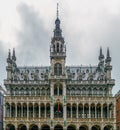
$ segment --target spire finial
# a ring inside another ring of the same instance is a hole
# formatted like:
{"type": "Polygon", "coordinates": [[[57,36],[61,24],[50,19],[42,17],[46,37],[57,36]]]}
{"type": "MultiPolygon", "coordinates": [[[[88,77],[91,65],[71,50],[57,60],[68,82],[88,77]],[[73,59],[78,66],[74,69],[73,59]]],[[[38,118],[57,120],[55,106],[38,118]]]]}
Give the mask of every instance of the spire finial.
{"type": "Polygon", "coordinates": [[[109,62],[111,62],[110,52],[109,51],[109,47],[107,47],[107,52],[106,59],[106,63],[109,62]]]}
{"type": "Polygon", "coordinates": [[[100,51],[99,60],[104,59],[104,55],[102,53],[102,47],[100,47],[100,51]]]}
{"type": "Polygon", "coordinates": [[[13,54],[12,58],[15,62],[16,61],[15,50],[15,48],[13,48],[13,54]]]}
{"type": "Polygon", "coordinates": [[[7,63],[11,63],[11,52],[9,48],[8,54],[7,63]]]}
{"type": "Polygon", "coordinates": [[[59,15],[59,10],[58,9],[59,3],[57,3],[57,19],[59,15]]]}
{"type": "Polygon", "coordinates": [[[11,57],[11,52],[9,48],[8,56],[9,60],[11,57]]]}
{"type": "Polygon", "coordinates": [[[109,48],[108,46],[107,49],[107,57],[110,57],[109,48]]]}

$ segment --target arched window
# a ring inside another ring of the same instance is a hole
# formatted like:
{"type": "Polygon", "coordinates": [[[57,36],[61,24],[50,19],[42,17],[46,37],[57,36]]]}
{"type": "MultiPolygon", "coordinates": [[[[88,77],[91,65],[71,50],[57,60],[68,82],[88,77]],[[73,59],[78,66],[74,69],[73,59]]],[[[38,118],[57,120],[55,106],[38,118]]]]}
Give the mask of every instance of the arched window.
{"type": "Polygon", "coordinates": [[[63,88],[61,84],[55,84],[54,89],[54,95],[62,95],[63,93],[63,88]]]}
{"type": "Polygon", "coordinates": [[[53,50],[55,53],[55,45],[53,45],[53,50]]]}
{"type": "Polygon", "coordinates": [[[54,95],[57,95],[57,92],[58,90],[56,85],[54,88],[54,95]]]}
{"type": "Polygon", "coordinates": [[[60,50],[62,53],[63,49],[63,45],[61,44],[60,50]]]}
{"type": "Polygon", "coordinates": [[[15,95],[19,95],[19,89],[17,87],[15,90],[15,95]]]}
{"type": "Polygon", "coordinates": [[[35,91],[33,87],[31,90],[31,95],[35,95],[35,91]]]}
{"type": "Polygon", "coordinates": [[[62,75],[62,65],[60,63],[56,63],[54,67],[54,74],[58,76],[61,75],[62,75]]]}
{"type": "Polygon", "coordinates": [[[57,52],[59,52],[59,43],[57,43],[57,52]]]}

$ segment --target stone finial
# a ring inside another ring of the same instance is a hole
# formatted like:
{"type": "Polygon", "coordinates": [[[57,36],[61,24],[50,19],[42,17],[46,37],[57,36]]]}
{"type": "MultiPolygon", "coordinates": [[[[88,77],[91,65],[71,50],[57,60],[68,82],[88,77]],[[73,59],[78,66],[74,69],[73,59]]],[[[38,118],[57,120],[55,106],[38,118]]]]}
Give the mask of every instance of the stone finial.
{"type": "Polygon", "coordinates": [[[100,47],[100,51],[99,60],[100,60],[104,59],[104,55],[102,53],[102,47],[100,47]]]}

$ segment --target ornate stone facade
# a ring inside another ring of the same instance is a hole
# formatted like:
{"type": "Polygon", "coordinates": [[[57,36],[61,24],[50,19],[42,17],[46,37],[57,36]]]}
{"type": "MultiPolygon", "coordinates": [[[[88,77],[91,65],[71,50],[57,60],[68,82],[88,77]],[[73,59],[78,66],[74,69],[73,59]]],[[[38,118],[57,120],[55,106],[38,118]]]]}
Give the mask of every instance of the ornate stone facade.
{"type": "Polygon", "coordinates": [[[116,100],[116,124],[117,130],[120,130],[120,89],[116,95],[115,94],[116,100]]]}
{"type": "Polygon", "coordinates": [[[4,129],[11,130],[74,130],[116,130],[116,104],[115,99],[112,95],[112,89],[115,83],[114,79],[111,78],[111,73],[112,67],[110,63],[111,59],[109,49],[107,49],[107,55],[105,61],[102,52],[102,48],[100,48],[99,63],[95,66],[66,66],[66,47],[60,26],[60,21],[57,15],[55,22],[54,36],[51,41],[50,50],[50,61],[51,65],[46,67],[21,67],[17,66],[16,61],[15,50],[14,50],[11,58],[11,52],[9,51],[6,70],[7,70],[7,77],[4,81],[8,94],[4,97],[4,129]]]}

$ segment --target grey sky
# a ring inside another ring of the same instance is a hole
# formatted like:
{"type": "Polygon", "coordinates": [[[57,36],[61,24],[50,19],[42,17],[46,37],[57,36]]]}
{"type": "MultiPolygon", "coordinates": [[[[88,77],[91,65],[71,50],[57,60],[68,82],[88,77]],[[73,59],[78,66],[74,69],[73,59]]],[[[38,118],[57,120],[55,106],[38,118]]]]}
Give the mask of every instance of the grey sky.
{"type": "Polygon", "coordinates": [[[120,73],[120,68],[119,70],[120,62],[119,58],[120,42],[120,0],[103,0],[99,1],[93,0],[74,0],[76,1],[70,0],[35,0],[37,1],[32,0],[26,1],[28,0],[4,0],[4,2],[0,0],[0,70],[1,74],[0,81],[3,85],[3,80],[6,75],[5,69],[6,59],[9,47],[11,50],[14,46],[16,48],[17,64],[22,66],[27,65],[49,65],[49,47],[51,38],[53,34],[54,23],[56,16],[56,3],[59,2],[59,13],[61,21],[61,26],[67,47],[67,58],[66,65],[88,65],[92,64],[93,65],[97,65],[98,63],[99,48],[102,46],[105,57],[106,55],[106,51],[108,46],[110,48],[110,52],[112,59],[113,70],[112,73],[112,78],[116,79],[116,84],[113,90],[114,95],[120,88],[119,86],[120,84],[120,79],[119,81],[120,73]]]}

